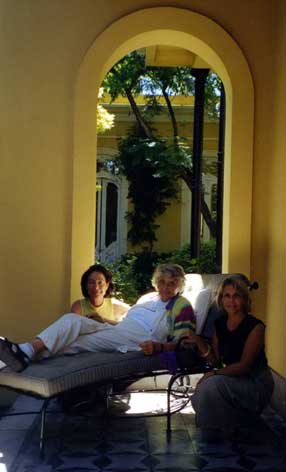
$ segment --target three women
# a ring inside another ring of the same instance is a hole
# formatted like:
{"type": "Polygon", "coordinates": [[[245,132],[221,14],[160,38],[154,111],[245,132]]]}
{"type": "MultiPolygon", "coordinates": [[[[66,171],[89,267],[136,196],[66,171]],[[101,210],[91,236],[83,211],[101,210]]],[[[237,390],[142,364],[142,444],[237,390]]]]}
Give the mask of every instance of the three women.
{"type": "MultiPolygon", "coordinates": [[[[21,370],[27,366],[31,359],[41,354],[45,356],[86,351],[141,350],[146,354],[174,350],[177,340],[183,335],[188,335],[188,342],[196,344],[201,357],[206,359],[214,368],[203,375],[191,399],[196,415],[197,425],[203,429],[229,431],[242,421],[246,421],[258,415],[270,400],[273,389],[273,381],[264,351],[265,333],[265,325],[262,321],[250,314],[250,299],[247,284],[239,277],[228,277],[222,283],[218,291],[217,302],[223,313],[215,322],[215,332],[211,346],[195,333],[195,319],[191,305],[181,294],[184,284],[184,273],[181,267],[173,264],[164,264],[157,268],[153,277],[153,284],[157,292],[142,303],[134,305],[121,322],[113,326],[105,322],[110,315],[107,311],[101,320],[93,319],[87,316],[102,317],[100,313],[83,316],[73,313],[65,315],[37,336],[32,342],[18,345],[4,339],[0,340],[0,359],[15,370],[21,370]]],[[[90,288],[83,292],[91,306],[87,311],[99,312],[112,282],[104,275],[105,280],[100,283],[101,277],[94,277],[96,270],[91,270],[86,279],[87,287],[94,286],[94,290],[90,288]]],[[[78,301],[72,306],[75,311],[83,304],[78,301]]],[[[116,312],[116,299],[113,303],[116,312]]]]}
{"type": "MultiPolygon", "coordinates": [[[[96,352],[117,350],[124,352],[131,350],[142,350],[147,354],[152,348],[152,352],[173,349],[176,341],[182,334],[189,334],[195,327],[195,319],[190,302],[180,295],[184,285],[184,270],[176,264],[163,264],[156,269],[153,279],[154,284],[158,291],[152,299],[141,304],[134,305],[128,312],[127,316],[119,323],[113,326],[107,323],[73,313],[66,314],[36,336],[30,343],[16,344],[4,338],[0,340],[0,359],[15,371],[21,371],[28,365],[31,360],[40,355],[46,357],[63,354],[71,354],[86,351],[96,352]]],[[[111,282],[106,279],[99,290],[94,291],[96,305],[92,305],[97,310],[101,307],[97,305],[97,297],[104,299],[111,282]]],[[[73,305],[76,309],[82,304],[78,303],[73,305]]],[[[92,273],[87,280],[89,281],[92,273]]]]}

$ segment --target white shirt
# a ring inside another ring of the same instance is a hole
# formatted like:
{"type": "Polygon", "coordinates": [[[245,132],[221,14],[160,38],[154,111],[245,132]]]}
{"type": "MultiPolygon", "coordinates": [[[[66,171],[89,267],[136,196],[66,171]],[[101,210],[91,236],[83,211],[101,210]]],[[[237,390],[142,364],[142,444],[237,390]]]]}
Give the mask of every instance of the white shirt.
{"type": "Polygon", "coordinates": [[[142,326],[146,332],[149,336],[149,339],[155,339],[167,336],[167,318],[165,312],[168,301],[162,302],[157,293],[148,299],[144,297],[146,301],[142,300],[142,298],[129,310],[125,319],[128,323],[128,319],[132,319],[142,326]]]}

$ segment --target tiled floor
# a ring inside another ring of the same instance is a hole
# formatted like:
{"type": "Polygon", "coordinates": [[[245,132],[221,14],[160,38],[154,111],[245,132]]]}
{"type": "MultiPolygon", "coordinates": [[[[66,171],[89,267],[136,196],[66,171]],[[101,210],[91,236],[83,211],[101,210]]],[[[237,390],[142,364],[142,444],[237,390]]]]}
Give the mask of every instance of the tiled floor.
{"type": "MultiPolygon", "coordinates": [[[[39,457],[39,421],[34,415],[3,418],[0,421],[0,472],[85,472],[89,471],[122,472],[196,471],[231,472],[245,471],[262,472],[286,472],[286,423],[269,408],[261,420],[250,430],[241,432],[240,437],[230,440],[220,440],[210,443],[194,425],[194,416],[190,408],[179,414],[174,415],[172,421],[173,434],[170,443],[166,440],[166,421],[165,417],[139,418],[117,418],[106,415],[102,404],[98,403],[95,408],[91,408],[83,415],[66,415],[62,412],[47,414],[47,433],[49,437],[47,441],[44,460],[39,457]]],[[[41,401],[20,396],[14,405],[14,410],[39,409],[41,401]]],[[[54,400],[50,408],[52,412],[58,410],[59,404],[54,400]]],[[[145,401],[141,399],[141,406],[145,401]]]]}

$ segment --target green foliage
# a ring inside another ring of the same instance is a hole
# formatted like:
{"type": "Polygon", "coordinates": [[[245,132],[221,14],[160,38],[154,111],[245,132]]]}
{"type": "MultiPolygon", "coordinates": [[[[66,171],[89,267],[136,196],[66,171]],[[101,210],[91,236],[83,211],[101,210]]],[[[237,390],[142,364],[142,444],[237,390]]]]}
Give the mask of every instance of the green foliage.
{"type": "Polygon", "coordinates": [[[216,264],[216,244],[214,240],[209,241],[201,243],[200,255],[197,259],[189,257],[191,252],[189,243],[184,246],[169,253],[162,253],[159,257],[157,263],[163,263],[168,262],[172,263],[179,264],[184,268],[185,273],[215,273],[219,270],[216,264]]]}
{"type": "Polygon", "coordinates": [[[105,78],[102,84],[104,91],[110,94],[112,100],[115,100],[119,95],[126,96],[126,90],[130,90],[133,94],[137,95],[142,91],[140,78],[145,74],[145,58],[139,51],[133,51],[132,53],[128,54],[115,64],[105,78]]]}
{"type": "Polygon", "coordinates": [[[156,266],[161,263],[175,263],[181,265],[186,273],[215,273],[219,271],[216,265],[215,258],[215,242],[211,241],[206,243],[202,243],[200,256],[197,260],[190,257],[190,246],[186,245],[178,250],[166,253],[159,253],[146,251],[122,256],[120,260],[109,266],[113,273],[113,278],[116,296],[122,299],[129,304],[134,304],[141,295],[149,291],[153,290],[151,283],[151,278],[156,266]]]}
{"type": "MultiPolygon", "coordinates": [[[[145,96],[146,103],[150,104],[150,100],[153,100],[153,106],[159,107],[158,101],[157,97],[165,92],[170,97],[181,95],[187,96],[194,95],[194,79],[191,74],[192,68],[187,66],[181,67],[165,67],[145,66],[145,58],[141,51],[133,51],[125,56],[114,65],[103,81],[102,86],[105,92],[110,94],[113,102],[119,95],[126,96],[126,90],[130,91],[135,96],[141,94],[145,96]]],[[[219,101],[221,82],[219,78],[216,74],[212,73],[207,76],[205,91],[205,101],[206,111],[210,117],[217,118],[219,109],[219,101]]]]}
{"type": "Polygon", "coordinates": [[[170,173],[166,172],[168,151],[167,146],[164,140],[159,138],[155,142],[139,135],[138,129],[132,134],[119,141],[119,154],[117,162],[119,169],[126,177],[129,182],[129,188],[128,197],[133,205],[133,209],[127,213],[127,220],[130,226],[128,233],[128,239],[133,245],[147,243],[151,250],[156,239],[156,230],[158,226],[155,222],[157,217],[164,213],[171,200],[177,197],[177,187],[175,176],[170,173]]]}
{"type": "MultiPolygon", "coordinates": [[[[102,134],[106,131],[111,129],[114,125],[114,123],[115,115],[108,112],[102,105],[98,104],[97,107],[97,132],[98,134],[102,134]]],[[[103,94],[103,88],[101,87],[99,91],[99,93],[98,97],[101,98],[103,94]]]]}
{"type": "Polygon", "coordinates": [[[194,79],[191,74],[191,67],[158,67],[152,66],[146,68],[145,76],[140,80],[145,93],[155,96],[164,92],[171,96],[182,95],[189,96],[194,94],[194,79]]]}
{"type": "Polygon", "coordinates": [[[103,106],[99,105],[97,107],[97,130],[98,134],[102,134],[106,131],[111,129],[114,125],[115,114],[110,114],[103,106]]]}
{"type": "Polygon", "coordinates": [[[109,268],[113,274],[113,280],[115,288],[115,295],[131,305],[135,303],[139,296],[147,292],[152,290],[151,280],[152,274],[159,260],[159,256],[157,253],[148,251],[143,251],[139,253],[126,254],[122,256],[120,260],[110,265],[109,268]]]}
{"type": "Polygon", "coordinates": [[[205,110],[209,118],[215,119],[219,119],[219,111],[220,95],[221,85],[222,83],[220,79],[216,74],[213,73],[208,75],[206,82],[205,89],[205,110]]]}
{"type": "Polygon", "coordinates": [[[210,241],[202,243],[201,248],[200,255],[198,261],[198,268],[197,272],[200,273],[215,273],[220,272],[220,267],[217,266],[216,259],[216,241],[214,240],[210,240],[210,241]]]}

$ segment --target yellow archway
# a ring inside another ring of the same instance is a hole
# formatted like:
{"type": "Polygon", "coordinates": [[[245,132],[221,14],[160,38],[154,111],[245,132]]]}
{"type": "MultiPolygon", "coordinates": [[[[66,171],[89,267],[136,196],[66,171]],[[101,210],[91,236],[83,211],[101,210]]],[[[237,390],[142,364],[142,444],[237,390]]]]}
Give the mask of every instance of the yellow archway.
{"type": "Polygon", "coordinates": [[[213,21],[206,17],[188,10],[176,8],[161,7],[142,10],[128,15],[114,22],[96,39],[84,58],[80,68],[75,91],[74,146],[73,204],[72,224],[71,299],[76,298],[80,276],[84,269],[93,262],[94,252],[95,189],[96,147],[96,112],[98,89],[105,75],[115,62],[132,50],[154,45],[167,45],[180,47],[191,51],[203,58],[222,79],[225,87],[227,108],[226,113],[224,207],[223,238],[223,271],[243,272],[250,275],[251,223],[254,94],[252,79],[247,62],[241,50],[228,33],[213,21]]]}

